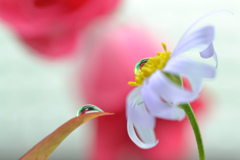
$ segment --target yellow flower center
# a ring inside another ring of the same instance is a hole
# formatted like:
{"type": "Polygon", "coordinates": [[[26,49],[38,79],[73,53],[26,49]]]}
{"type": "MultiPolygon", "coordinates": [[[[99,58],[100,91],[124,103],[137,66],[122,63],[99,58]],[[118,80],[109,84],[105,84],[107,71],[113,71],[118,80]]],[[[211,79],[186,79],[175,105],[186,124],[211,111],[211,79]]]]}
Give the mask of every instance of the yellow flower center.
{"type": "Polygon", "coordinates": [[[131,86],[138,86],[142,85],[145,78],[151,76],[151,74],[155,72],[157,69],[162,70],[168,61],[170,57],[171,53],[172,52],[167,51],[166,45],[163,42],[162,45],[164,49],[165,52],[161,52],[157,53],[157,56],[153,57],[151,57],[148,59],[141,60],[140,63],[139,61],[135,67],[135,82],[129,82],[127,83],[131,86]]]}

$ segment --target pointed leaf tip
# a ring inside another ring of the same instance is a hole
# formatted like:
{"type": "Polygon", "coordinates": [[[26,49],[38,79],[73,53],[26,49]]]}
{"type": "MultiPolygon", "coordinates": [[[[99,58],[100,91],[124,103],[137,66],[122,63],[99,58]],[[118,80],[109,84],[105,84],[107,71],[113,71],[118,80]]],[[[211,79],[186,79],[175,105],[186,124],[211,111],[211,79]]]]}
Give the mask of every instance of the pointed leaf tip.
{"type": "Polygon", "coordinates": [[[108,115],[112,115],[115,113],[109,113],[105,112],[101,111],[103,112],[97,112],[85,114],[80,115],[71,119],[65,123],[57,129],[52,133],[45,138],[36,145],[29,151],[23,156],[19,159],[22,160],[34,160],[36,159],[41,160],[47,160],[49,157],[53,152],[68,135],[77,128],[84,123],[92,119],[101,116],[108,115]]]}

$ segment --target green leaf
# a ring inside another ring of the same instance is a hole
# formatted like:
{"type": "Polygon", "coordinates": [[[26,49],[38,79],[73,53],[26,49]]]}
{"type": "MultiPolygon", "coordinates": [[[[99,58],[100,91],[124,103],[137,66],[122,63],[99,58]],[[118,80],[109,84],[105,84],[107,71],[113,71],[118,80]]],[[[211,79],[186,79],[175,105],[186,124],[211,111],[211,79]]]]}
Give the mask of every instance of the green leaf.
{"type": "Polygon", "coordinates": [[[69,134],[81,125],[86,122],[94,118],[101,116],[107,115],[111,115],[114,113],[98,112],[96,113],[90,113],[81,115],[72,119],[65,123],[57,129],[52,133],[45,138],[35,146],[28,152],[22,157],[21,156],[20,160],[43,160],[48,159],[48,158],[59,145],[69,134]]]}

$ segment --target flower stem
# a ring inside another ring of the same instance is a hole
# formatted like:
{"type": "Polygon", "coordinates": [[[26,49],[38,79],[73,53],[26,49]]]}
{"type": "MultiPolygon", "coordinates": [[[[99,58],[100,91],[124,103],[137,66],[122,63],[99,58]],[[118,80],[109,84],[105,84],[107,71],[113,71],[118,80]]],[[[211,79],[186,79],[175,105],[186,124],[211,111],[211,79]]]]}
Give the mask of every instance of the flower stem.
{"type": "MultiPolygon", "coordinates": [[[[194,132],[198,148],[199,158],[199,160],[206,160],[204,150],[202,139],[199,127],[195,116],[190,104],[188,103],[186,104],[180,104],[179,107],[183,109],[185,112],[190,122],[194,132]]],[[[165,73],[166,76],[176,84],[180,86],[180,87],[184,87],[183,86],[182,78],[180,76],[174,75],[167,73],[165,73]]]]}
{"type": "Polygon", "coordinates": [[[195,135],[196,140],[198,148],[199,158],[199,160],[206,160],[205,157],[204,149],[201,135],[199,127],[195,116],[190,104],[189,103],[187,104],[182,104],[178,106],[183,109],[185,112],[190,122],[195,135]]]}

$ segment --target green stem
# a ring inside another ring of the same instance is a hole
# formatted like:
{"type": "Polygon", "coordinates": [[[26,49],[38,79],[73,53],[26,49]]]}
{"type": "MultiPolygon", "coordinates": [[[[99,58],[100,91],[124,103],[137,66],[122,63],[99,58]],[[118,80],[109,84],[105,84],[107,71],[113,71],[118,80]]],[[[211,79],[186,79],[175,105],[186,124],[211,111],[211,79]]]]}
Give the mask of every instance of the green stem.
{"type": "Polygon", "coordinates": [[[199,160],[206,160],[205,157],[204,149],[201,135],[200,131],[196,118],[192,109],[189,103],[187,104],[182,104],[178,106],[183,109],[185,112],[190,122],[194,132],[198,148],[199,158],[199,160]]]}
{"type": "MultiPolygon", "coordinates": [[[[195,116],[190,104],[188,103],[186,104],[180,104],[179,107],[183,109],[185,112],[190,122],[194,132],[198,148],[199,156],[199,160],[206,160],[205,157],[204,149],[203,144],[199,127],[195,116]]],[[[180,76],[167,73],[164,73],[170,80],[181,87],[183,87],[183,85],[182,78],[180,76]]]]}

